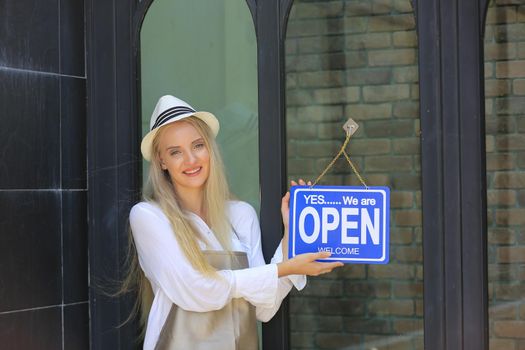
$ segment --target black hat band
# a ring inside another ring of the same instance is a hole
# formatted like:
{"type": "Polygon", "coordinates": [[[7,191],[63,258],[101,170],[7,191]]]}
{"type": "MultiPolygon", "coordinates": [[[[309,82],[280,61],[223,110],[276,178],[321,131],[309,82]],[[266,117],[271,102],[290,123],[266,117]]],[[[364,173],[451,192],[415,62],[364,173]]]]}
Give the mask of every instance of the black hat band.
{"type": "Polygon", "coordinates": [[[194,112],[196,111],[191,108],[182,106],[177,106],[179,107],[173,107],[168,109],[159,115],[151,129],[152,130],[158,127],[167,122],[167,121],[172,119],[183,114],[192,113],[196,113],[194,112]]]}

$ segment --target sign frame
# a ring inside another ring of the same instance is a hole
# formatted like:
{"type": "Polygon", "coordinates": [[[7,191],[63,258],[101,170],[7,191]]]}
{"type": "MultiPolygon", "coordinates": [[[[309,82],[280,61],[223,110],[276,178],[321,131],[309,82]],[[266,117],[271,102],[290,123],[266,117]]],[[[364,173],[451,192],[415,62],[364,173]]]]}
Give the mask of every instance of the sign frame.
{"type": "MultiPolygon", "coordinates": [[[[294,219],[298,217],[296,202],[298,202],[297,197],[300,193],[311,192],[317,194],[329,192],[331,193],[335,192],[342,193],[355,194],[372,193],[382,195],[382,202],[381,209],[383,213],[381,218],[382,224],[382,232],[380,232],[382,245],[382,252],[380,257],[350,257],[346,258],[339,256],[332,256],[326,259],[318,260],[329,262],[339,261],[348,264],[388,264],[389,260],[390,228],[390,189],[385,186],[364,187],[354,186],[293,186],[290,190],[289,232],[288,253],[288,257],[292,258],[301,253],[306,253],[306,251],[297,252],[297,247],[296,242],[301,240],[297,231],[297,224],[294,219]]],[[[325,203],[319,203],[317,207],[325,205],[325,203]]],[[[341,204],[341,202],[335,203],[332,204],[341,204]]],[[[353,247],[356,245],[348,245],[353,247]]],[[[318,252],[314,250],[310,252],[318,252]]]]}

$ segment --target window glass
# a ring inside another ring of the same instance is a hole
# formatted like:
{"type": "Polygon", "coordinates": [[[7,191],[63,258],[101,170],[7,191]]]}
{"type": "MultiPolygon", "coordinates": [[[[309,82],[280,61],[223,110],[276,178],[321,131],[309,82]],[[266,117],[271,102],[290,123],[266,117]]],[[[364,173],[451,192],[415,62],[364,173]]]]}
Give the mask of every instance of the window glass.
{"type": "MultiPolygon", "coordinates": [[[[166,94],[174,95],[186,101],[196,109],[212,112],[219,119],[221,127],[218,138],[232,191],[238,198],[251,203],[258,211],[259,205],[258,127],[256,40],[253,21],[245,1],[207,0],[155,0],[148,11],[141,29],[140,38],[142,129],[144,134],[148,131],[151,114],[159,97],[166,94]]],[[[148,163],[144,162],[144,174],[147,174],[148,163]]]]}
{"type": "MultiPolygon", "coordinates": [[[[305,291],[292,294],[290,308],[292,349],[423,349],[423,282],[420,173],[420,147],[417,45],[414,11],[409,0],[376,1],[319,1],[295,0],[291,11],[286,36],[286,117],[289,179],[315,179],[324,169],[346,139],[341,125],[351,116],[361,127],[351,139],[348,148],[349,155],[369,185],[391,187],[390,263],[386,265],[348,265],[330,274],[310,279],[305,291]]],[[[361,185],[343,157],[320,183],[328,185],[361,185]]]]}
{"type": "Polygon", "coordinates": [[[491,1],[487,12],[484,45],[485,75],[486,160],[487,183],[488,257],[489,295],[489,337],[491,350],[517,350],[525,347],[525,232],[523,228],[525,224],[525,0],[516,1],[491,1]]]}

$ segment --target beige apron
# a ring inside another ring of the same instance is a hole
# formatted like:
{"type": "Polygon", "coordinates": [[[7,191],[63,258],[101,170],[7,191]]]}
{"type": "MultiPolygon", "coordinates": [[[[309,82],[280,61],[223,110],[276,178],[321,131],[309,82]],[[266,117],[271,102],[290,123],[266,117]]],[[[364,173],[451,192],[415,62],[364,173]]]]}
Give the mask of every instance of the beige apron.
{"type": "MultiPolygon", "coordinates": [[[[255,307],[243,299],[233,299],[220,310],[205,312],[196,312],[186,311],[173,304],[162,329],[156,345],[155,350],[191,349],[200,350],[258,350],[258,340],[255,311],[255,307]]],[[[229,252],[207,250],[203,252],[209,263],[218,270],[228,269],[232,270],[249,268],[246,252],[229,252]]]]}

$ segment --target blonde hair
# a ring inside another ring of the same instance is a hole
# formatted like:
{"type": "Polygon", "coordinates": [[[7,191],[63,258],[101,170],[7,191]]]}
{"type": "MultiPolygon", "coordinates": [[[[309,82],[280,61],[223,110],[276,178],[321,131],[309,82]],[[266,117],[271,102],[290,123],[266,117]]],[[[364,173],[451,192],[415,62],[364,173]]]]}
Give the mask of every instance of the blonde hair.
{"type": "MultiPolygon", "coordinates": [[[[199,240],[206,241],[195,227],[182,206],[175,187],[167,170],[162,170],[158,151],[160,140],[165,129],[161,128],[154,138],[148,178],[143,191],[143,201],[151,202],[159,206],[170,222],[174,234],[183,252],[190,263],[195,269],[208,276],[218,277],[217,271],[207,262],[199,245],[199,240]]],[[[196,117],[192,116],[181,121],[188,123],[194,127],[203,138],[210,155],[209,175],[204,187],[203,203],[208,223],[214,234],[224,250],[231,251],[232,247],[230,223],[227,218],[226,203],[231,197],[225,174],[224,167],[215,138],[206,123],[196,117]]],[[[140,321],[144,331],[153,299],[152,287],[139,266],[136,250],[133,243],[133,238],[130,233],[130,244],[128,253],[129,263],[128,275],[123,284],[122,289],[130,290],[134,285],[140,295],[132,313],[136,313],[140,308],[140,321]]]]}

